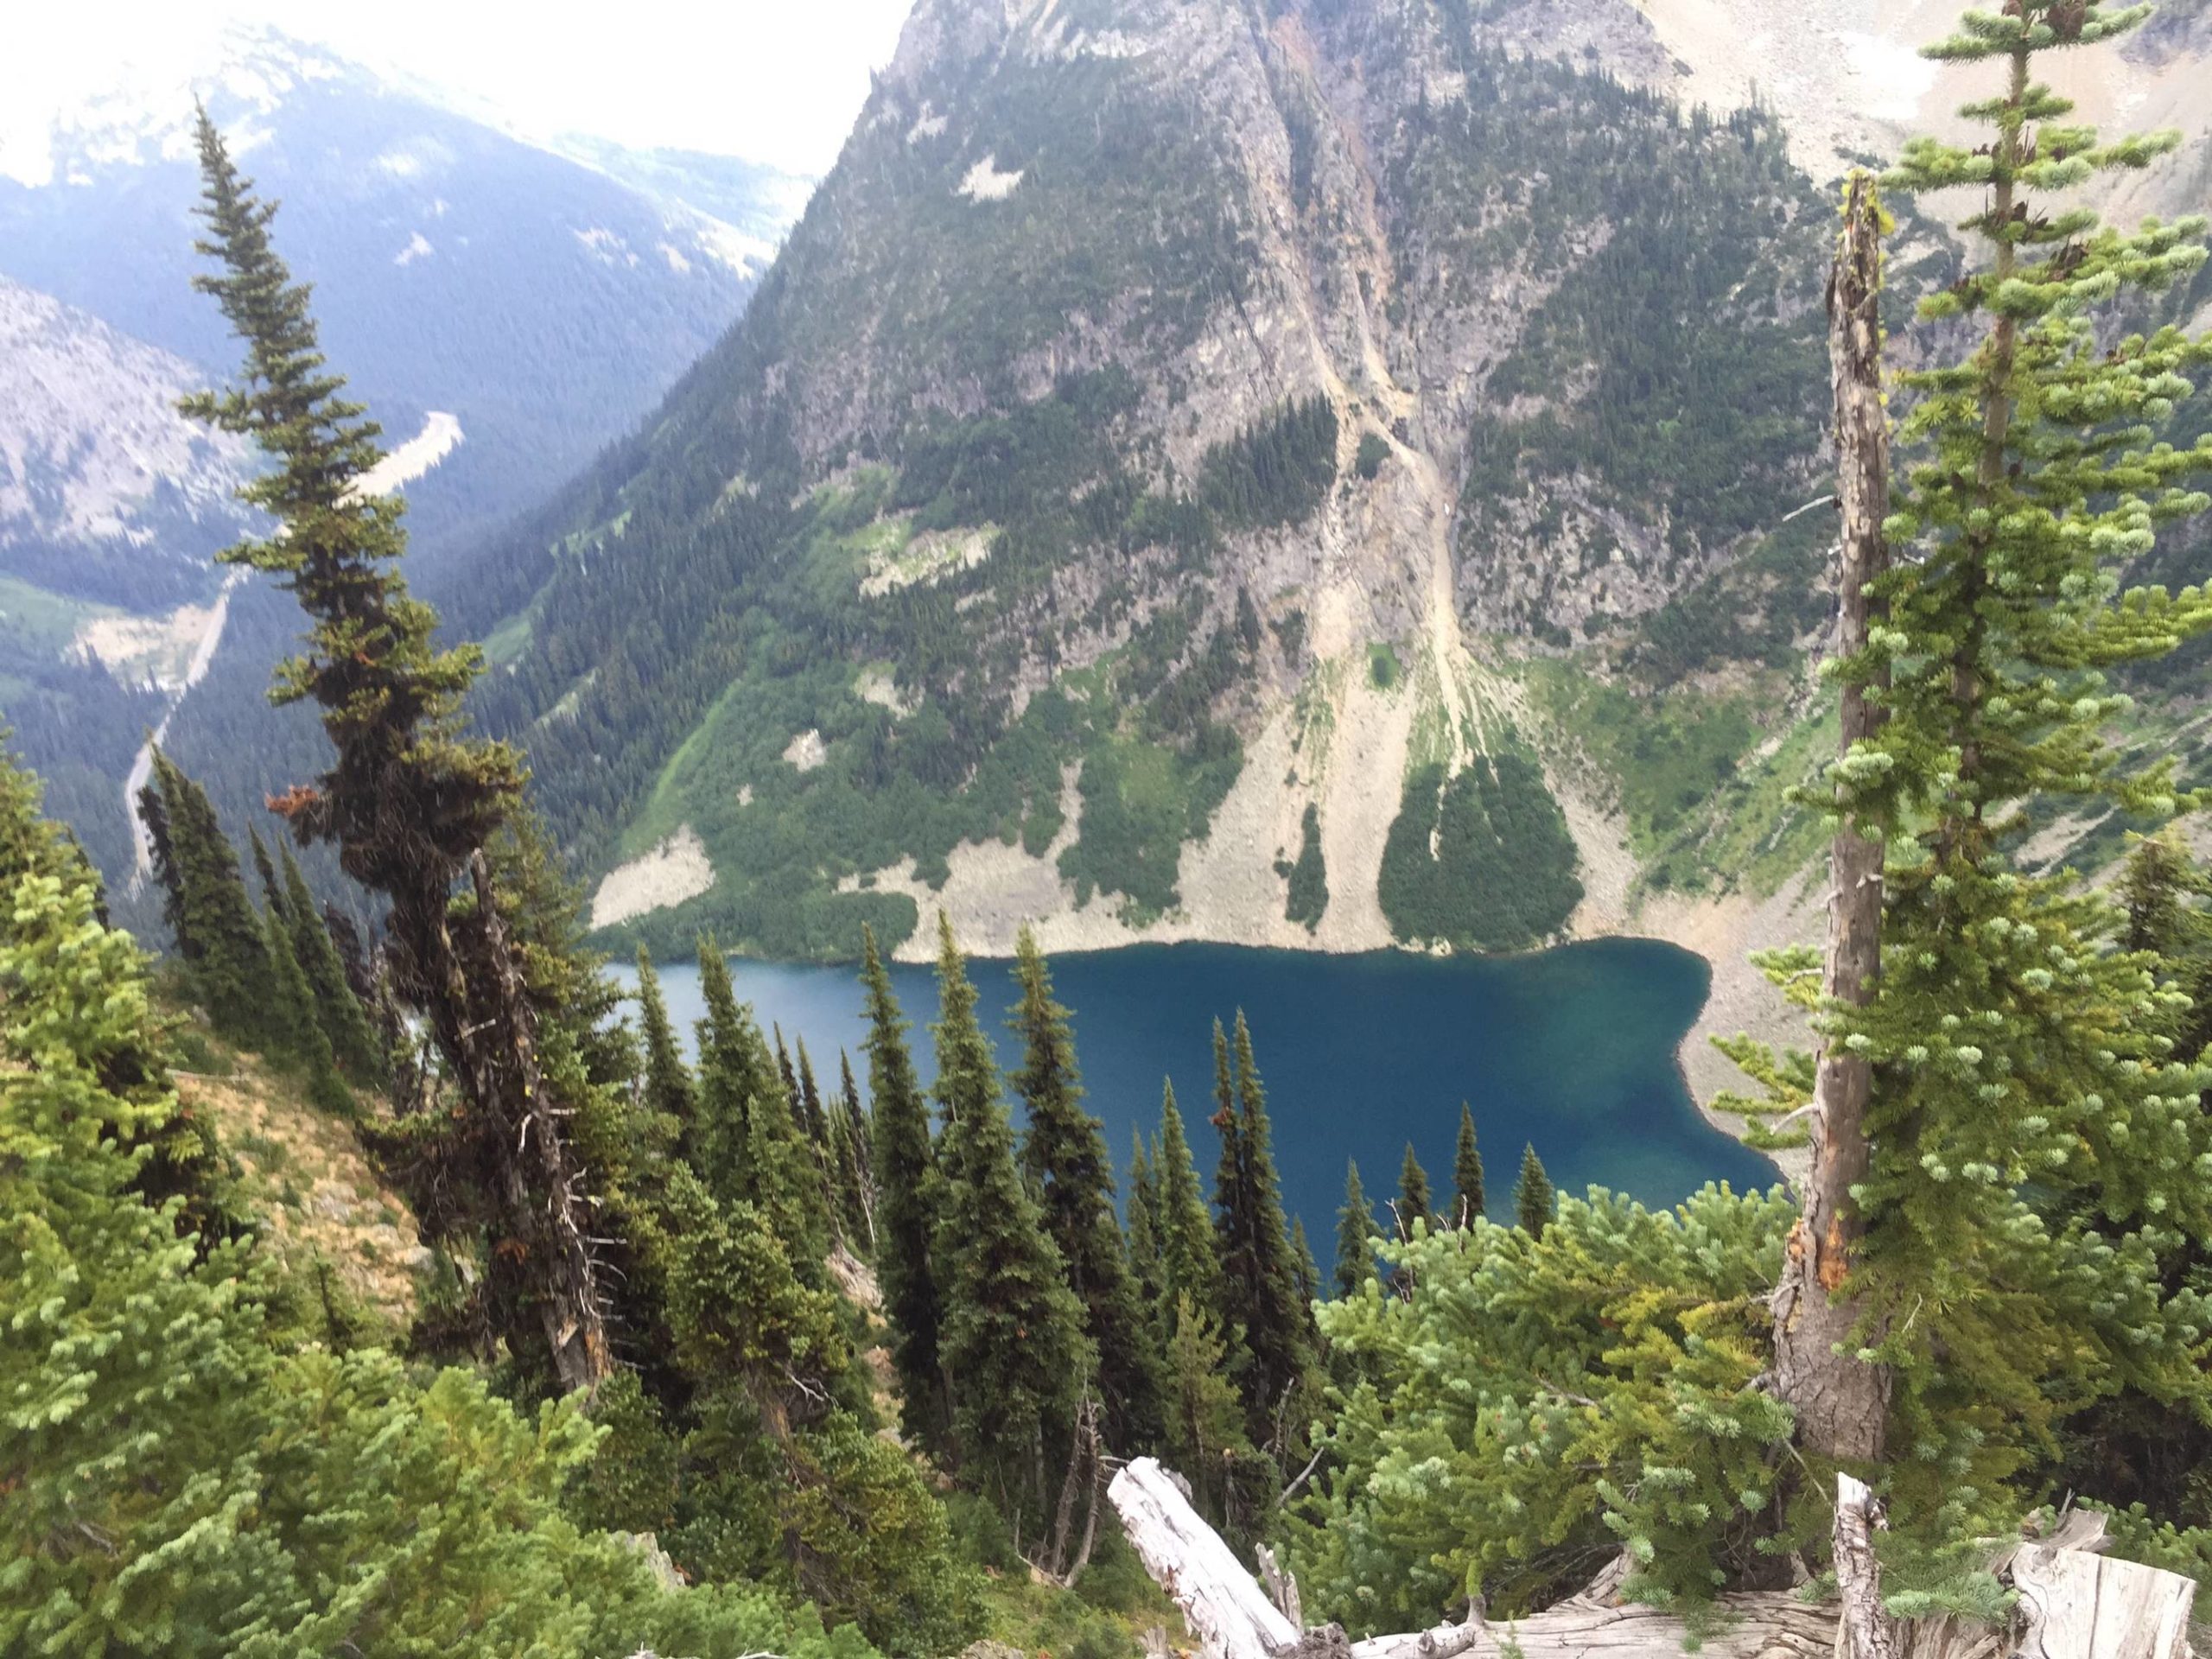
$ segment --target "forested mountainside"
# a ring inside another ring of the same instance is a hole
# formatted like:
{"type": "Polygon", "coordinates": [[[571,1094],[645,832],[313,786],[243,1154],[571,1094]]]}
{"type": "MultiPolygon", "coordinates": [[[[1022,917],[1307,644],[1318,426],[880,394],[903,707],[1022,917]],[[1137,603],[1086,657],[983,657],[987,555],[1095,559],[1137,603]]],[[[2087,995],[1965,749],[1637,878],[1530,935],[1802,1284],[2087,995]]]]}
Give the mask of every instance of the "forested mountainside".
{"type": "MultiPolygon", "coordinates": [[[[589,872],[660,848],[659,858],[601,899],[601,919],[713,882],[647,929],[711,924],[769,953],[849,952],[862,918],[904,938],[934,888],[992,890],[1001,909],[961,912],[995,944],[1019,912],[1084,911],[1058,939],[1148,927],[1353,947],[1397,939],[1513,949],[1566,926],[1586,887],[1572,825],[1614,804],[1653,848],[1789,725],[1800,640],[1817,626],[1821,520],[1788,516],[1821,493],[1819,270],[1831,213],[1769,114],[1690,110],[1609,68],[1666,73],[1648,26],[1626,5],[1570,7],[1579,29],[1552,32],[1516,6],[1113,0],[1040,8],[928,0],[747,316],[684,380],[639,438],[613,451],[505,554],[485,630],[505,668],[483,695],[487,715],[528,747],[554,830],[589,872]],[[1682,699],[1621,698],[1615,683],[1522,655],[1595,644],[1682,699]],[[1564,802],[1568,757],[1588,753],[1608,779],[1564,802]]],[[[1776,836],[1780,795],[1758,787],[1726,837],[1681,855],[1687,882],[1776,836]]]]}
{"type": "MultiPolygon", "coordinates": [[[[2212,885],[2186,831],[2185,749],[2140,765],[2120,675],[2152,684],[2212,633],[2212,586],[2130,585],[2196,556],[2161,533],[2212,514],[2212,439],[2191,389],[2212,372],[2212,335],[2157,320],[2202,307],[2207,219],[2131,228],[2076,210],[2069,192],[2172,147],[2070,121],[2041,62],[2108,50],[2144,20],[2101,0],[2006,0],[1929,54],[1977,67],[1961,142],[1916,136],[1880,176],[1857,170],[1826,238],[1834,394],[1834,721],[1815,793],[1830,818],[1822,945],[1761,954],[1775,995],[1813,1013],[1818,1054],[1733,1039],[1752,1144],[1801,1153],[1789,1185],[1714,1184],[1656,1211],[1599,1186],[1560,1193],[1527,1146],[1508,1224],[1464,1104],[1447,1194],[1408,1145],[1386,1219],[1347,1168],[1332,1275],[1283,1205],[1265,1026],[1281,1007],[1211,1021],[1211,1198],[1171,1083],[1118,1184],[1050,964],[1020,933],[1002,1071],[951,919],[940,912],[931,1085],[875,936],[861,930],[860,1058],[820,1068],[741,1001],[710,932],[691,939],[703,1005],[687,1050],[645,950],[633,997],[587,941],[519,750],[486,735],[467,707],[483,654],[412,592],[404,513],[381,486],[386,457],[221,135],[203,115],[207,289],[245,342],[244,367],[188,409],[266,468],[246,496],[270,516],[227,556],[283,584],[296,648],[269,665],[275,695],[316,715],[323,760],[239,847],[203,786],[156,747],[141,801],[171,952],[157,968],[113,921],[98,873],[0,750],[0,1397],[9,1402],[0,1650],[987,1659],[1005,1643],[1074,1659],[1166,1652],[1173,1611],[1213,1658],[1796,1653],[2172,1659],[2212,1579],[2212,885]],[[1966,194],[1955,276],[1921,294],[1909,346],[1882,306],[1912,238],[1884,205],[1966,194]],[[2156,824],[2110,880],[2047,867],[2053,805],[2156,824]],[[374,933],[320,902],[294,849],[318,849],[375,896],[374,933]],[[338,1190],[284,1173],[303,1147],[338,1190]]],[[[556,546],[552,598],[651,531],[758,574],[759,615],[715,717],[779,677],[805,689],[792,594],[899,596],[928,672],[855,687],[896,715],[868,752],[920,819],[995,801],[1018,839],[1037,823],[1064,739],[1078,825],[1061,868],[1141,907],[1166,862],[1100,863],[1143,791],[1216,775],[1232,800],[1265,759],[1223,711],[1310,648],[1328,660],[1325,612],[1294,626],[1254,558],[1435,455],[1334,382],[1256,400],[1230,424],[1144,433],[1144,380],[1105,361],[922,416],[947,383],[925,340],[818,398],[779,359],[732,401],[701,381],[601,480],[633,490],[601,534],[556,546]],[[1047,684],[1025,646],[1084,644],[1065,607],[1077,579],[1139,619],[1047,684]],[[931,781],[887,769],[978,745],[970,769],[931,781]]],[[[1461,906],[1488,859],[1513,908],[1479,893],[1460,917],[1534,931],[1577,878],[1530,850],[1573,830],[1545,809],[1552,756],[1518,736],[1520,682],[1459,641],[1498,599],[1442,513],[1401,592],[1410,628],[1344,652],[1378,698],[1403,697],[1429,729],[1382,857],[1378,903],[1461,906]]],[[[1700,586],[1739,611],[1811,603],[1771,563],[1778,522],[1747,558],[1665,497],[1633,556],[1661,613],[1700,586]]],[[[1204,345],[1217,267],[1198,245],[1192,287],[1117,289],[1116,328],[1204,345]]],[[[1629,466],[1650,435],[1607,431],[1544,379],[1543,447],[1499,474],[1510,488],[1578,441],[1629,466]]],[[[1326,927],[1331,792],[1276,874],[1292,913],[1326,927]]],[[[818,848],[795,842],[788,889],[754,886],[831,936],[818,848]]],[[[970,195],[1020,200],[1039,149],[961,173],[970,195]]],[[[518,620],[508,660],[574,639],[565,610],[518,620]]],[[[779,756],[863,795],[809,726],[779,756]]],[[[1593,460],[1567,479],[1576,512],[1620,514],[1593,460]]],[[[1675,128],[1749,165],[1757,125],[1675,128]]],[[[1256,359],[1274,302],[1232,283],[1256,359]]],[[[682,874],[715,849],[682,835],[660,856],[682,874]]],[[[1603,1070],[1577,1051],[1559,1071],[1588,1087],[1603,1070]]]]}

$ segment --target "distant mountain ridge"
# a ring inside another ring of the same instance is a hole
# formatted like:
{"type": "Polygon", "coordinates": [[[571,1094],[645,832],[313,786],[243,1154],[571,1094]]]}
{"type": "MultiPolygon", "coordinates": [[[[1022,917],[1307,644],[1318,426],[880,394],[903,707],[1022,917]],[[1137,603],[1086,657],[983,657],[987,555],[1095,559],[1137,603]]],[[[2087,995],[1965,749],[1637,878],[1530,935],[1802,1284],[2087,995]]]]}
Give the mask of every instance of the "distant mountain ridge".
{"type": "MultiPolygon", "coordinates": [[[[510,517],[535,505],[637,420],[741,311],[805,183],[697,158],[662,158],[651,187],[511,134],[422,87],[392,83],[329,52],[264,29],[232,29],[194,60],[36,120],[0,115],[0,700],[29,760],[64,784],[53,797],[118,879],[128,868],[118,787],[149,717],[137,695],[105,687],[75,642],[106,605],[148,620],[166,643],[178,627],[213,626],[211,556],[246,522],[231,495],[251,464],[243,448],[175,416],[175,397],[229,375],[237,349],[213,302],[192,290],[199,181],[189,132],[198,97],[264,193],[280,202],[277,241],[296,274],[312,281],[325,349],[384,426],[386,448],[433,465],[408,486],[418,585],[466,591],[474,555],[510,517]],[[702,196],[743,219],[734,224],[695,204],[702,196]]],[[[235,632],[171,733],[178,745],[220,744],[232,810],[259,802],[264,772],[288,768],[315,735],[272,717],[264,698],[268,663],[286,638],[254,592],[240,591],[228,613],[235,632]]]]}

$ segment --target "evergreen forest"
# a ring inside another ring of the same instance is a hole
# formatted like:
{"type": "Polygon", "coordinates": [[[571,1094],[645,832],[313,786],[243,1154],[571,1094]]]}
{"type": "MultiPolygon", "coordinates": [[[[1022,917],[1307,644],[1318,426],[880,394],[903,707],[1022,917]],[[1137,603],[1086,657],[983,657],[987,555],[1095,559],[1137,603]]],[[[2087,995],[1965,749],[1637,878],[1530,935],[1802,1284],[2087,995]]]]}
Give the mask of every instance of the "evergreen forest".
{"type": "MultiPolygon", "coordinates": [[[[532,653],[502,672],[409,583],[403,502],[359,487],[385,451],[372,415],[327,355],[283,215],[202,112],[195,288],[240,346],[193,416],[257,447],[242,493],[267,533],[221,556],[257,580],[271,621],[268,690],[303,761],[243,836],[188,755],[158,746],[141,798],[162,950],[114,925],[99,855],[57,824],[74,784],[0,755],[0,1652],[28,1655],[1132,1658],[1182,1634],[1198,1573],[1164,1568],[1131,1498],[1154,1465],[1293,1635],[1275,1653],[1345,1653],[1347,1640],[1428,1631],[1421,1652],[1548,1658],[1546,1615],[1579,1595],[1664,1618],[1677,1646],[1729,1639],[1753,1615],[1824,1618],[1851,1659],[1937,1651],[1961,1630],[2014,1652],[2044,1611],[2020,1578],[2040,1541],[2101,1528],[2113,1561],[2162,1567],[2212,1588],[2212,878],[2190,830],[2208,802],[2161,760],[2115,740],[2134,689],[2212,635],[2212,591],[2158,584],[2144,563],[2212,509],[2212,438],[2189,414],[2212,340],[2172,319],[2207,264],[2202,219],[2113,226],[2064,193],[2158,164],[2171,141],[2098,134],[2043,76],[2052,54],[2109,52],[2147,10],[2100,0],[2008,0],[1928,53],[1974,78],[1961,138],[1912,141],[1886,170],[1853,173],[1840,219],[1756,246],[1690,232],[1719,192],[1765,201],[1787,179],[1763,118],[1715,124],[1567,72],[1498,73],[1496,107],[1618,100],[1654,148],[1689,156],[1676,209],[1623,254],[1675,271],[1647,297],[1729,315],[1736,349],[1628,362],[1601,417],[1501,422],[1481,436],[1487,511],[1541,499],[1592,455],[1633,485],[1684,560],[1750,528],[1744,492],[1802,467],[1783,437],[1820,381],[1815,315],[1758,296],[1819,288],[1834,392],[1834,546],[1768,543],[1758,576],[1781,589],[1824,559],[1837,648],[1822,692],[1833,720],[1796,804],[1817,825],[1835,920],[1823,942],[1763,952],[1776,998],[1796,1005],[1809,1045],[1724,1044],[1745,1081],[1730,1103],[1792,1178],[1760,1192],[1710,1184],[1670,1209],[1557,1186],[1462,1106],[1450,1171],[1349,1166],[1330,1261],[1284,1210],[1262,1010],[1211,1023],[1211,1069],[1117,1164],[1086,1103],[1079,1017],[1024,927],[1010,961],[971,960],[945,912],[820,875],[994,836],[1044,849],[1071,763],[1084,833],[1059,868],[1087,896],[1159,914],[1177,903],[1177,849],[1220,803],[1243,760],[1224,709],[1268,625],[1240,594],[1130,607],[1147,572],[1205,573],[1224,540],[1388,477],[1381,447],[1338,475],[1338,413],[1326,398],[1262,410],[1162,486],[1122,466],[1111,435],[1137,394],[1113,369],[1070,368],[1013,412],[926,419],[820,487],[728,490],[701,446],[560,552],[568,609],[537,612],[532,653]],[[715,905],[663,912],[641,934],[626,995],[567,874],[573,848],[626,834],[623,804],[671,785],[732,798],[798,723],[835,760],[759,793],[717,829],[715,905]],[[1075,542],[1116,548],[1129,585],[1096,593],[1100,615],[1139,618],[1104,664],[1037,690],[1017,712],[955,671],[972,607],[1015,618],[1075,542]],[[846,957],[857,964],[868,1031],[853,1052],[810,1053],[740,999],[735,951],[846,957]],[[1940,352],[1885,355],[1885,243],[1916,200],[1972,203],[1949,283],[1916,301],[1940,352]],[[2119,815],[2112,878],[2035,858],[2053,811],[2119,815]],[[831,636],[894,663],[917,711],[899,720],[807,642],[831,636]],[[918,928],[936,950],[933,1006],[902,1007],[886,962],[918,928]],[[978,528],[992,581],[899,582],[978,528]],[[597,770],[542,766],[615,724],[652,724],[597,770]],[[656,967],[696,960],[705,1012],[678,1030],[656,967]],[[1003,1068],[979,1014],[979,977],[1017,989],[1003,1068]],[[696,637],[651,637],[621,602],[645,582],[696,637]],[[1726,404],[1694,435],[1643,418],[1659,395],[1726,404]],[[626,537],[688,537],[683,563],[601,556],[626,537]],[[363,1238],[388,1237],[404,1272],[359,1271],[363,1238]],[[305,1147],[359,1197],[325,1203],[305,1147]]],[[[1516,950],[1550,937],[1583,895],[1560,804],[1516,745],[1408,772],[1379,900],[1408,944],[1516,950]]],[[[1189,160],[1171,213],[1189,289],[1148,295],[1147,327],[1191,324],[1222,227],[1205,212],[1203,139],[1154,130],[1113,100],[1090,143],[1130,164],[1189,160]]],[[[1641,335],[1650,319],[1568,280],[1504,373],[1539,385],[1599,336],[1641,335]]],[[[1310,930],[1332,903],[1311,808],[1284,849],[1285,918],[1310,930]]],[[[952,246],[932,329],[985,333],[1010,360],[1041,325],[963,309],[952,246]]],[[[1662,779],[1632,802],[1637,834],[1662,839],[1688,811],[1662,779]]],[[[1694,618],[1646,637],[1663,674],[1694,671],[1694,618]]],[[[1725,741],[1693,721],[1645,759],[1655,773],[1725,741]]],[[[1558,178],[1529,182],[1544,214],[1590,206],[1558,178]]],[[[1514,142],[1473,130],[1451,143],[1522,166],[1514,142]]],[[[1084,60],[1035,71],[1046,86],[1105,71],[1084,60]]]]}

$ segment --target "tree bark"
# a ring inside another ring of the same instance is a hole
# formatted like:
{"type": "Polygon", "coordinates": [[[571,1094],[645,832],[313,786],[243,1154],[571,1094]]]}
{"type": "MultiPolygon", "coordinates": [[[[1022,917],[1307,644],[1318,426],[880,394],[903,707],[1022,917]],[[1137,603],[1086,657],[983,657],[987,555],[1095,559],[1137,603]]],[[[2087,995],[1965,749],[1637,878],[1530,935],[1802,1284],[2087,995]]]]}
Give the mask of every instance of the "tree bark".
{"type": "Polygon", "coordinates": [[[1885,1525],[1878,1503],[1866,1484],[1847,1473],[1840,1473],[1833,1529],[1834,1560],[1841,1608],[1838,1659],[1894,1659],[1895,1647],[1892,1624],[1882,1605],[1873,1535],[1885,1525]]]}
{"type": "MultiPolygon", "coordinates": [[[[1830,1460],[1872,1463],[1883,1455],[1891,1383],[1886,1369],[1856,1358],[1858,1307],[1837,1294],[1851,1270],[1864,1227],[1850,1192],[1867,1173],[1871,1148],[1865,1122],[1873,1082],[1868,1062],[1831,1039],[1818,1064],[1811,1118],[1811,1167],[1773,1301],[1777,1392],[1796,1412],[1799,1440],[1808,1450],[1830,1460]]],[[[1845,220],[1827,294],[1840,519],[1839,654],[1847,658],[1864,651],[1885,608],[1867,589],[1889,565],[1881,527],[1888,506],[1888,433],[1881,389],[1879,207],[1872,178],[1860,172],[1849,181],[1845,220]]],[[[1831,846],[1831,893],[1823,989],[1834,1002],[1863,1008],[1874,999],[1880,963],[1883,844],[1861,834],[1850,810],[1847,785],[1838,783],[1838,800],[1844,815],[1831,846]]],[[[1886,670],[1866,679],[1847,674],[1841,687],[1841,756],[1877,731],[1883,715],[1869,694],[1887,685],[1886,670]]]]}
{"type": "Polygon", "coordinates": [[[486,860],[480,849],[471,855],[469,868],[487,956],[494,969],[495,1030],[503,1051],[492,1056],[492,1072],[502,1081],[514,1107],[516,1144],[501,1161],[512,1206],[526,1214],[530,1203],[524,1161],[533,1155],[544,1209],[536,1230],[550,1254],[541,1284],[542,1316],[556,1372],[564,1389],[594,1391],[613,1369],[611,1351],[574,1160],[546,1092],[536,1052],[535,1020],[501,920],[486,860]]]}

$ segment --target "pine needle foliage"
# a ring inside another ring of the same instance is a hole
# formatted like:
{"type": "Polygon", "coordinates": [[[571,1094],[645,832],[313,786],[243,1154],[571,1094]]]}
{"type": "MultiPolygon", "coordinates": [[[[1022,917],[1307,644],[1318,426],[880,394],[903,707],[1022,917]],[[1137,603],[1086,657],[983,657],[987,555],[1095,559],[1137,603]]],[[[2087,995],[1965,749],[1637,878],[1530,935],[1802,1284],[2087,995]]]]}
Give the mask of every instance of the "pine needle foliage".
{"type": "Polygon", "coordinates": [[[1100,1122],[1084,1109],[1069,1010],[1054,1000],[1049,967],[1026,925],[1019,933],[1014,975],[1020,995],[1009,1024],[1023,1042],[1023,1062],[1010,1081],[1026,1107],[1027,1122],[1021,1147],[1021,1170],[1039,1199],[1044,1226],[1060,1252],[1069,1287],[1084,1307],[1085,1327],[1098,1353],[1098,1393],[1105,1407],[1108,1444],[1128,1456],[1156,1442],[1160,1430],[1160,1400],[1155,1355],[1128,1268],[1126,1244],[1116,1214],[1112,1168],[1100,1122]]]}
{"type": "MultiPolygon", "coordinates": [[[[1855,1194],[1868,1230],[1842,1294],[1857,1314],[1858,1358],[1890,1368],[1892,1608],[1986,1607],[1994,1593],[1977,1541],[2015,1525],[2065,1420],[2123,1387],[2212,1404],[2205,1364],[2212,1309],[2195,1286],[2161,1287],[2158,1257],[2212,1228],[2212,1143],[2198,1099],[2206,1076],[2173,1051],[2174,994],[2123,941],[2123,913],[2069,872],[2030,874],[2012,853],[2032,804],[2163,817],[2186,804],[2168,760],[2124,770],[2105,732],[2126,705],[2107,671],[2162,656],[2212,626],[2212,594],[2120,586],[2161,526],[2206,509],[2212,440],[2179,449],[2158,435],[2212,347],[2171,326],[2130,333],[2128,321],[2203,263],[2201,218],[2117,230],[2065,196],[2101,175],[2142,168],[2174,148],[2174,134],[2101,137],[2037,76],[2047,56],[2108,44],[2139,25],[2151,9],[2079,0],[2013,0],[1999,11],[1970,11],[1926,56],[1990,73],[1991,92],[1960,111],[1980,142],[1914,138],[1882,185],[1891,194],[1970,201],[1967,273],[1920,304],[1920,315],[1975,338],[1965,359],[1902,375],[1911,404],[1896,436],[1909,466],[1884,531],[1894,563],[1874,592],[1887,613],[1841,673],[1866,686],[1883,719],[1832,772],[1840,800],[1885,853],[1880,982],[1869,1007],[1824,1009],[1820,1028],[1872,1063],[1871,1171],[1855,1194]]],[[[1764,964],[1782,982],[1811,965],[1808,952],[1779,952],[1764,964]]],[[[1802,1086],[1806,1072],[1753,1056],[1774,1082],[1802,1086]]]]}
{"type": "Polygon", "coordinates": [[[932,1260],[936,1232],[936,1160],[927,1109],[906,1039],[907,1027],[871,931],[863,934],[863,980],[870,1030],[864,1044],[868,1058],[874,1181],[877,1192],[875,1266],[893,1336],[892,1356],[901,1386],[901,1422],[907,1437],[919,1444],[941,1448],[950,1428],[940,1354],[943,1304],[932,1260]]]}

